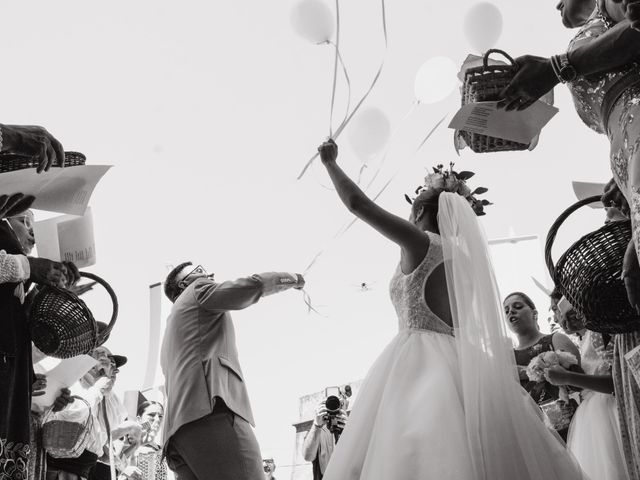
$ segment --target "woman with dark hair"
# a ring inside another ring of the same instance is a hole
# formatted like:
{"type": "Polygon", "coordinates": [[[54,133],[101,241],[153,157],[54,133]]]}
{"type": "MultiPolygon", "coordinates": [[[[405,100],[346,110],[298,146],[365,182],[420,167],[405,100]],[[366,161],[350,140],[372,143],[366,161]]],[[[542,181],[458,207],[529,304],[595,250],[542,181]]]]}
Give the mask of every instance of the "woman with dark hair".
{"type": "Polygon", "coordinates": [[[567,336],[560,332],[545,334],[539,330],[538,321],[538,312],[534,303],[529,296],[521,292],[514,292],[506,296],[503,302],[505,314],[510,330],[516,335],[517,345],[514,351],[520,382],[522,386],[531,396],[537,404],[541,405],[559,435],[566,441],[570,422],[576,407],[575,400],[568,403],[559,399],[559,388],[546,381],[537,382],[529,379],[526,372],[526,368],[532,359],[545,352],[561,350],[573,354],[580,364],[580,353],[577,347],[567,336]]]}
{"type": "Polygon", "coordinates": [[[438,170],[428,176],[412,206],[408,221],[385,210],[368,198],[337,164],[337,144],[328,140],[319,149],[321,159],[341,200],[351,212],[401,248],[400,261],[390,285],[391,298],[397,313],[400,330],[370,369],[363,383],[349,419],[324,473],[324,480],[405,480],[416,479],[571,480],[584,478],[580,468],[566,452],[561,442],[544,424],[537,410],[515,380],[515,365],[503,322],[486,241],[475,216],[482,213],[482,203],[475,198],[465,182],[473,173],[438,170]]]}
{"type": "Polygon", "coordinates": [[[162,457],[162,447],[157,440],[164,416],[164,406],[159,402],[146,400],[138,406],[137,415],[137,420],[143,431],[142,441],[138,444],[132,444],[125,440],[118,455],[120,461],[119,468],[121,472],[119,480],[131,479],[136,480],[167,480],[167,463],[162,457]]]}

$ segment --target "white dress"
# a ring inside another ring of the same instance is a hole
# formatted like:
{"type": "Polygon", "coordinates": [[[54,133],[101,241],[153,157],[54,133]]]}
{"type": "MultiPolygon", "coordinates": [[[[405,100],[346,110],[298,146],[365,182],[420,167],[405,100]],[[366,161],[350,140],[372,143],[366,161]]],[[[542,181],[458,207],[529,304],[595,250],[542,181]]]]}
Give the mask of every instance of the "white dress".
{"type": "MultiPolygon", "coordinates": [[[[593,479],[606,480],[629,480],[624,459],[615,396],[607,394],[586,390],[582,394],[583,399],[572,420],[568,435],[567,446],[586,473],[593,479]]],[[[587,331],[580,345],[582,367],[585,373],[591,375],[603,375],[610,374],[613,349],[613,340],[609,345],[609,349],[604,348],[601,334],[587,331]]]]}
{"type": "MultiPolygon", "coordinates": [[[[572,480],[585,478],[568,458],[565,447],[544,427],[542,419],[535,412],[528,417],[553,445],[549,448],[540,447],[540,457],[527,459],[526,463],[557,465],[557,476],[537,477],[543,471],[534,467],[535,475],[520,475],[525,468],[517,443],[508,438],[492,438],[494,457],[499,455],[501,459],[477,458],[483,454],[471,438],[490,438],[482,433],[470,432],[465,412],[465,399],[459,366],[458,348],[452,328],[434,314],[424,301],[424,287],[433,270],[443,262],[442,244],[439,235],[429,233],[431,244],[425,259],[412,273],[404,275],[399,266],[392,279],[390,287],[391,298],[399,318],[400,331],[377,359],[366,376],[345,429],[337,445],[324,476],[324,480],[473,480],[555,479],[572,480]]],[[[518,401],[524,406],[526,394],[517,382],[513,373],[513,386],[523,392],[518,401]]],[[[509,421],[502,418],[485,418],[487,423],[509,421]]],[[[541,444],[540,437],[534,436],[534,441],[541,444]]]]}

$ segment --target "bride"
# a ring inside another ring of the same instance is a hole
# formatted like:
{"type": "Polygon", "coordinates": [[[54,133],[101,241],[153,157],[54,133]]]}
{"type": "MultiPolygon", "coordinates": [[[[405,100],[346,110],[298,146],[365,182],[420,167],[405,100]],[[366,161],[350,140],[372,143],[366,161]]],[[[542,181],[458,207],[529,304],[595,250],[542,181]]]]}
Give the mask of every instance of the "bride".
{"type": "Polygon", "coordinates": [[[519,385],[510,341],[506,335],[501,304],[490,263],[485,239],[475,217],[482,212],[483,204],[473,196],[463,179],[472,176],[439,169],[425,179],[427,183],[413,202],[409,221],[387,212],[369,199],[336,163],[338,146],[331,139],[319,147],[321,159],[340,198],[350,211],[401,248],[400,263],[391,281],[391,299],[398,315],[400,331],[372,366],[360,390],[356,404],[325,473],[324,480],[431,480],[577,480],[585,477],[560,440],[546,428],[537,408],[519,385]]]}

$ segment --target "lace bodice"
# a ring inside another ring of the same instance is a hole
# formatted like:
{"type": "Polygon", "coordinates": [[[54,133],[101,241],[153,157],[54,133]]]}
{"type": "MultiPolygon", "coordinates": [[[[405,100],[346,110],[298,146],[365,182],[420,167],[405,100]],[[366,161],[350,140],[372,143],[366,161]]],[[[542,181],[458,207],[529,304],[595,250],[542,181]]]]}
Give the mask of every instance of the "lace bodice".
{"type": "Polygon", "coordinates": [[[587,331],[582,340],[580,345],[581,359],[581,365],[585,373],[589,375],[604,375],[609,374],[612,366],[613,354],[613,342],[611,340],[605,348],[602,335],[598,333],[587,331]]]}
{"type": "MultiPolygon", "coordinates": [[[[638,63],[634,63],[607,73],[584,77],[579,77],[568,85],[572,95],[577,113],[587,126],[598,133],[606,133],[606,128],[601,117],[601,109],[606,92],[618,81],[630,72],[639,68],[638,63]]],[[[569,44],[568,53],[607,32],[615,24],[597,5],[596,8],[585,24],[569,44]]]]}
{"type": "Polygon", "coordinates": [[[430,310],[426,303],[424,296],[424,290],[426,282],[435,269],[443,262],[443,255],[441,239],[439,235],[426,232],[430,239],[430,247],[422,262],[414,271],[407,275],[403,273],[399,264],[390,283],[390,296],[398,317],[400,329],[414,328],[427,330],[448,335],[453,335],[453,329],[430,310]]]}

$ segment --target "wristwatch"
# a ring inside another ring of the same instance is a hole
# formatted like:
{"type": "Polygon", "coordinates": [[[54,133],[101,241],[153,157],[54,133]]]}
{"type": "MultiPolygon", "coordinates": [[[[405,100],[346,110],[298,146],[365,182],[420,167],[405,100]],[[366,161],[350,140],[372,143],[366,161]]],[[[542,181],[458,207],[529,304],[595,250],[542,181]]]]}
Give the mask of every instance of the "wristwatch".
{"type": "Polygon", "coordinates": [[[551,57],[551,64],[554,71],[558,79],[562,83],[566,83],[571,82],[576,79],[577,75],[577,71],[569,61],[567,53],[562,53],[564,54],[556,55],[551,57]]]}

